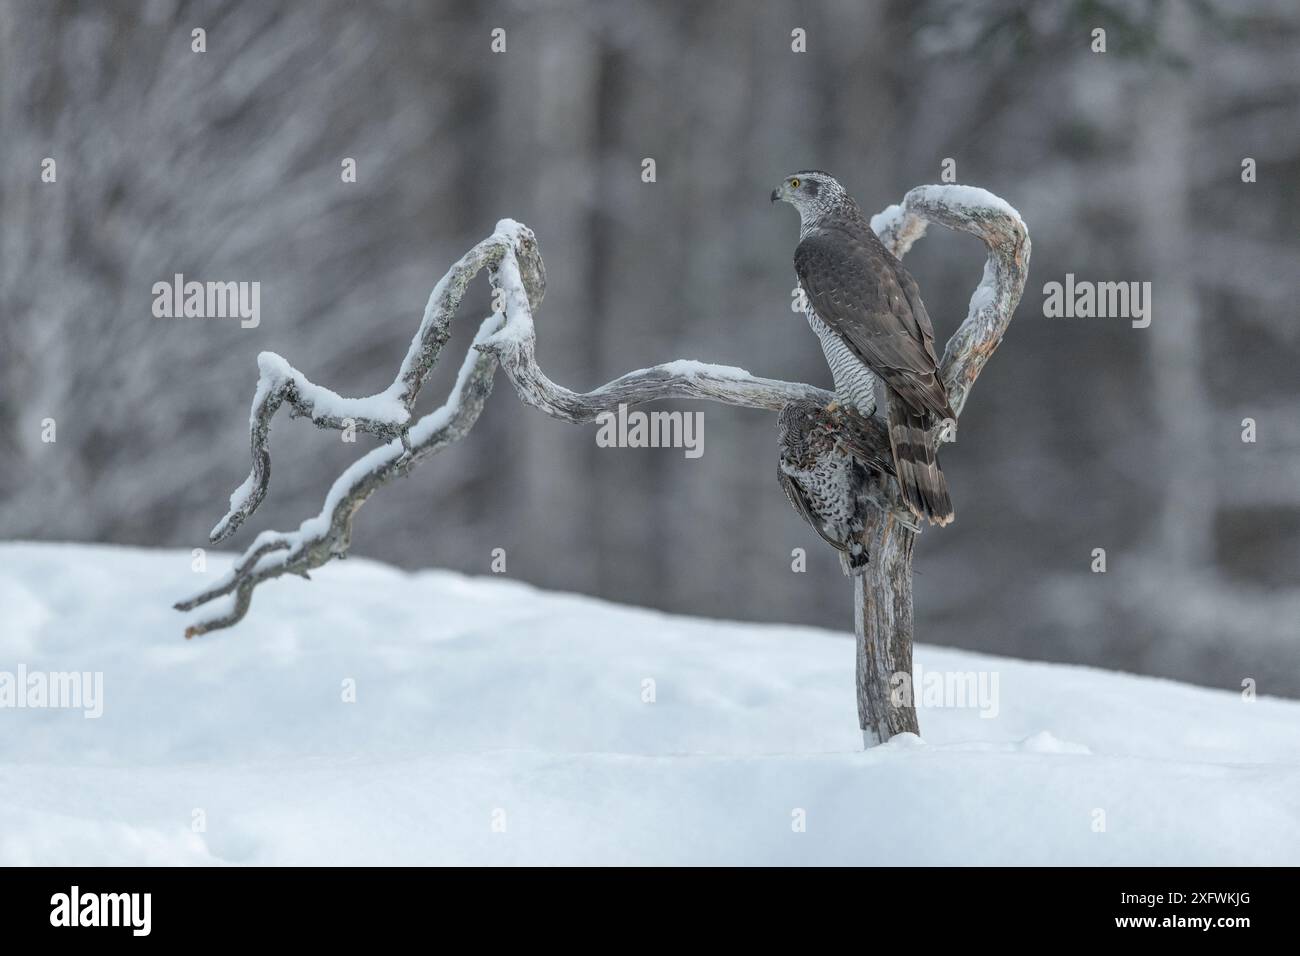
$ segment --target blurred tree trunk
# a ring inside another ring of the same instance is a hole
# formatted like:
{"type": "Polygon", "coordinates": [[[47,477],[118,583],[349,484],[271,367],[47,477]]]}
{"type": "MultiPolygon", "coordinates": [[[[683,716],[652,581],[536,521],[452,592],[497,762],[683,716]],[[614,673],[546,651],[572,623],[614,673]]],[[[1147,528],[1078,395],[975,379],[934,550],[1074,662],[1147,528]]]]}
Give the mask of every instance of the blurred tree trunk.
{"type": "MultiPolygon", "coordinates": [[[[1212,562],[1214,509],[1209,433],[1212,414],[1204,373],[1203,338],[1193,273],[1185,264],[1196,259],[1188,246],[1194,233],[1190,202],[1189,160],[1196,152],[1191,116],[1197,101],[1190,72],[1157,65],[1145,89],[1138,119],[1136,175],[1139,245],[1149,259],[1152,294],[1150,327],[1131,334],[1149,336],[1150,379],[1153,389],[1153,419],[1147,427],[1158,478],[1158,514],[1157,545],[1161,560],[1183,568],[1205,567],[1212,562]]],[[[1184,5],[1168,5],[1160,26],[1162,38],[1172,53],[1190,57],[1195,18],[1184,5]]]]}

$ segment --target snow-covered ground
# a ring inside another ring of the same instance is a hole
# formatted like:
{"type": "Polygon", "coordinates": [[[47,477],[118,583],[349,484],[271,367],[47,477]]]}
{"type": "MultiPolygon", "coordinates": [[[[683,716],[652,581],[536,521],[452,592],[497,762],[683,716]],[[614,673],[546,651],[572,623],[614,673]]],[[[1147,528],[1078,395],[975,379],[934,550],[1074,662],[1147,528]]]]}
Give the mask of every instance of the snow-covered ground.
{"type": "Polygon", "coordinates": [[[102,672],[101,716],[73,708],[0,707],[0,864],[566,863],[1103,864],[1300,863],[1300,704],[1094,670],[1023,662],[922,646],[916,657],[926,673],[982,672],[989,696],[976,707],[922,710],[923,741],[908,737],[863,753],[855,719],[852,642],[842,633],[674,617],[487,578],[435,571],[412,574],[356,558],[325,567],[309,582],[285,579],[262,586],[245,623],[187,643],[181,636],[185,618],[168,607],[226,570],[229,557],[209,555],[207,572],[193,572],[190,553],[82,546],[0,544],[0,673],[42,681],[55,672],[102,672]]]}

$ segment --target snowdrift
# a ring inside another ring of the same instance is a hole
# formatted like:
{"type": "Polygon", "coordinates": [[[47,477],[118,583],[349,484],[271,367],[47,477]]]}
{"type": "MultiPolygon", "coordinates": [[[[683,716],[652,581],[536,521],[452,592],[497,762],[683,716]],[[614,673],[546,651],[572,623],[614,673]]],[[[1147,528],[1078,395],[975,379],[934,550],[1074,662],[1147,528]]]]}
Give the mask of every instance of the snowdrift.
{"type": "Polygon", "coordinates": [[[1088,864],[1300,864],[1300,704],[1083,668],[1031,663],[921,646],[916,658],[924,673],[978,677],[986,692],[980,701],[921,709],[922,739],[907,737],[863,753],[854,710],[852,641],[846,633],[684,618],[536,589],[506,580],[432,571],[411,574],[356,558],[259,589],[248,618],[235,629],[188,642],[180,638],[186,619],[169,606],[226,571],[230,556],[209,555],[206,572],[192,571],[190,552],[10,543],[0,546],[0,856],[2,864],[1088,864]],[[100,683],[99,702],[67,700],[73,672],[100,683]]]}

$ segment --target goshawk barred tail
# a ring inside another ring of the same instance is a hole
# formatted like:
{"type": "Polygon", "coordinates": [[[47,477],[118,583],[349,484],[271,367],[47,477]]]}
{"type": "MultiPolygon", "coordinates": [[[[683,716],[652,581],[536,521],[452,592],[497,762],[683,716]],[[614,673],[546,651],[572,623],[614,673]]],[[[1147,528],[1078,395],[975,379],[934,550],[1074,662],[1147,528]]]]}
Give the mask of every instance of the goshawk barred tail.
{"type": "Polygon", "coordinates": [[[945,525],[953,519],[953,509],[946,482],[938,461],[936,445],[932,430],[936,423],[934,414],[926,410],[917,414],[897,392],[889,391],[889,434],[898,485],[908,506],[918,515],[937,525],[945,525]]]}

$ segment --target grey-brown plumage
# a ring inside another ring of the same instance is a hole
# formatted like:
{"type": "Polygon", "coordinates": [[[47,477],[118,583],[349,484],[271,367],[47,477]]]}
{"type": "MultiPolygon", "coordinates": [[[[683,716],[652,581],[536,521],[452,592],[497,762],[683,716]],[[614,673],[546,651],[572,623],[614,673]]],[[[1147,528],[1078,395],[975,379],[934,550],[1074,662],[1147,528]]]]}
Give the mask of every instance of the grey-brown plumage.
{"type": "Polygon", "coordinates": [[[932,327],[914,279],[877,237],[855,203],[834,178],[820,171],[805,171],[789,176],[771,197],[793,203],[801,215],[801,238],[795,253],[795,267],[806,298],[809,323],[818,334],[835,378],[838,400],[864,411],[874,408],[874,396],[868,394],[862,373],[871,372],[885,384],[890,441],[898,483],[907,504],[916,514],[942,526],[954,517],[951,502],[938,459],[932,429],[941,420],[955,418],[938,371],[932,327]]]}
{"type": "Polygon", "coordinates": [[[842,569],[846,575],[863,574],[869,563],[868,547],[862,536],[866,514],[869,472],[893,473],[892,464],[873,450],[871,443],[855,436],[854,418],[862,429],[867,424],[847,409],[834,414],[812,400],[798,400],[785,404],[778,417],[780,455],[778,478],[794,510],[829,544],[839,552],[842,569]]]}

